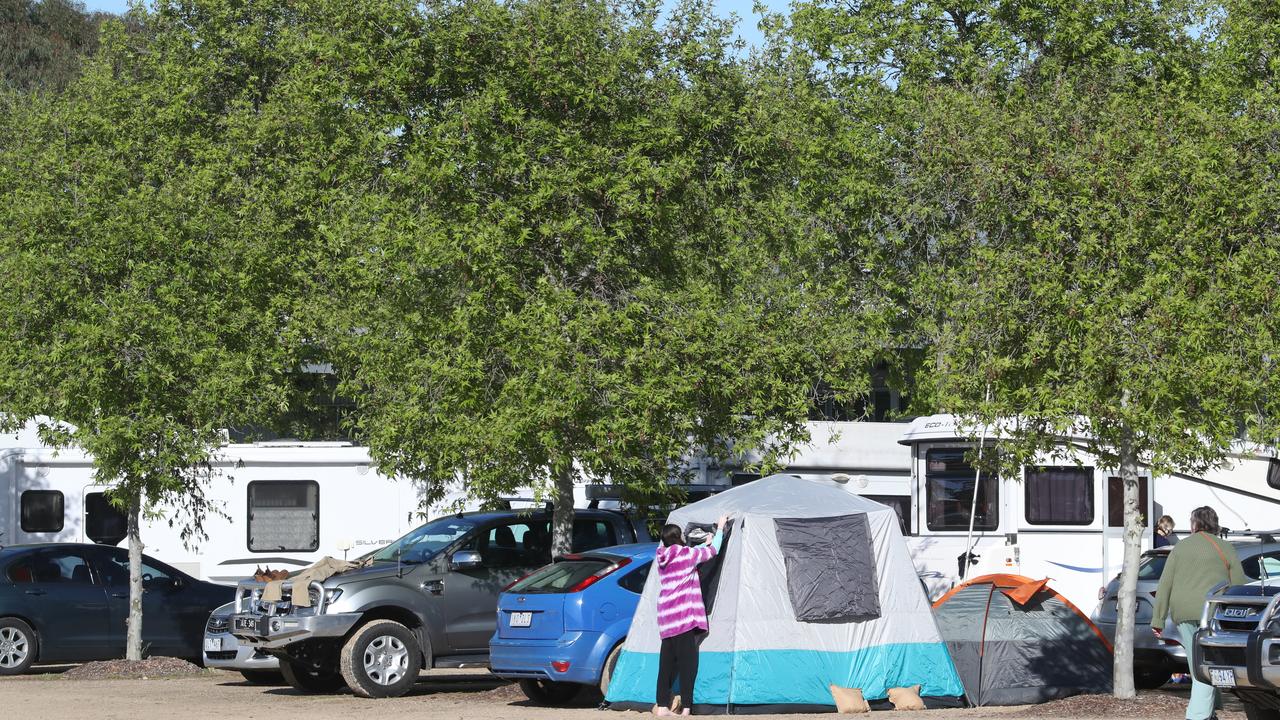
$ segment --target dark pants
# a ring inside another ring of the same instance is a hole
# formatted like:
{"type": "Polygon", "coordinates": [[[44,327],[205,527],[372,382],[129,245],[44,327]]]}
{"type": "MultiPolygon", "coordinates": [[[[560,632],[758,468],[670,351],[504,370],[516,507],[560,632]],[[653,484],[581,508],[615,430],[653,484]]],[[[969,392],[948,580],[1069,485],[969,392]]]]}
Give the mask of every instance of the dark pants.
{"type": "Polygon", "coordinates": [[[692,708],[693,702],[693,690],[696,679],[698,664],[698,647],[697,640],[698,630],[691,630],[673,637],[661,639],[661,644],[656,697],[658,706],[670,707],[673,694],[672,689],[674,680],[678,674],[681,689],[682,707],[692,708]]]}

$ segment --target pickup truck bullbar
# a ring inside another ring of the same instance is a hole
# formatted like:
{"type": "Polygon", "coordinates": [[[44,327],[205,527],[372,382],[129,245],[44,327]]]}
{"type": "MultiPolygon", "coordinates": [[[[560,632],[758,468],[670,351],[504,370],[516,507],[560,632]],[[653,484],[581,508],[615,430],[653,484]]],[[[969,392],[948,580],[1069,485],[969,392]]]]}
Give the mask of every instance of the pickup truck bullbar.
{"type": "Polygon", "coordinates": [[[321,583],[315,580],[308,585],[311,607],[295,607],[290,601],[290,586],[286,583],[281,601],[270,602],[261,600],[266,583],[246,580],[238,585],[229,629],[232,635],[249,644],[269,651],[278,649],[304,638],[334,638],[344,636],[360,618],[358,613],[325,614],[330,597],[321,583]]]}
{"type": "Polygon", "coordinates": [[[1194,647],[1196,657],[1189,665],[1199,680],[1223,688],[1239,688],[1275,691],[1280,687],[1280,593],[1274,585],[1249,585],[1229,587],[1221,583],[1207,594],[1194,647]]]}

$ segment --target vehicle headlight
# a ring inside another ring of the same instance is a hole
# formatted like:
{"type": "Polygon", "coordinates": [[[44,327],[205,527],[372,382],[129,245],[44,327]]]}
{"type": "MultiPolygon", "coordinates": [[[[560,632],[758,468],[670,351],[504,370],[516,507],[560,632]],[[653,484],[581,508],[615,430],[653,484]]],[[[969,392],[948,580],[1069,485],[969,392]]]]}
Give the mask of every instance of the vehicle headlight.
{"type": "Polygon", "coordinates": [[[331,605],[337,602],[343,593],[342,588],[330,588],[325,590],[325,602],[326,608],[331,605]]]}

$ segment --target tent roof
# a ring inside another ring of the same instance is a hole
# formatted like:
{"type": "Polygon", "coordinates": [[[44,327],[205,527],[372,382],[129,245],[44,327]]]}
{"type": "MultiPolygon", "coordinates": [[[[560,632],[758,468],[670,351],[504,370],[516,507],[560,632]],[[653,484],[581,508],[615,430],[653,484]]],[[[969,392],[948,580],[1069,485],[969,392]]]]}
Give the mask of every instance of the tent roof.
{"type": "Polygon", "coordinates": [[[799,518],[840,516],[861,513],[894,512],[890,507],[864,498],[829,482],[804,479],[794,475],[775,474],[731,489],[675,510],[668,520],[676,524],[692,522],[709,523],[726,514],[736,517],[748,516],[799,518]]]}

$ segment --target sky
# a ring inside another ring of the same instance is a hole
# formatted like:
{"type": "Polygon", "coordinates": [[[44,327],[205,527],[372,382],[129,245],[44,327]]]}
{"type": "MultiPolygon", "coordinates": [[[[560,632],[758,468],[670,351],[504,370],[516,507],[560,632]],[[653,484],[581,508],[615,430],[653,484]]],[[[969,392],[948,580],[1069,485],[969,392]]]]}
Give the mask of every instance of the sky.
{"type": "MultiPolygon", "coordinates": [[[[761,34],[756,26],[759,18],[753,11],[753,0],[715,0],[715,6],[721,15],[737,14],[738,18],[738,28],[740,36],[751,46],[759,46],[762,42],[761,34]]],[[[104,11],[122,14],[127,8],[128,0],[83,0],[87,9],[91,11],[104,11]]],[[[785,11],[789,5],[789,0],[763,0],[766,6],[775,11],[785,11]]]]}

